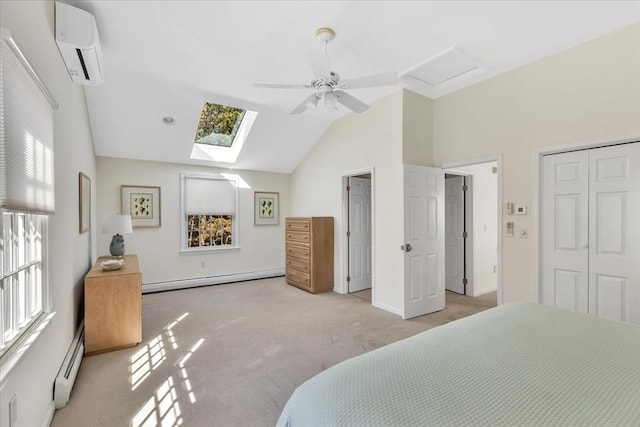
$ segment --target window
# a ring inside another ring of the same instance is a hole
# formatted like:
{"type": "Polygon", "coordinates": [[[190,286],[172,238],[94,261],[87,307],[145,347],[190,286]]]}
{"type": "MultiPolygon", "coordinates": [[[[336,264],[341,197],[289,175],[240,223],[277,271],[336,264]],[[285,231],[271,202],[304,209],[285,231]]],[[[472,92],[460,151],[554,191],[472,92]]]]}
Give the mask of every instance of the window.
{"type": "Polygon", "coordinates": [[[11,37],[10,32],[3,28],[0,44],[1,57],[0,120],[2,131],[0,135],[0,382],[53,316],[49,299],[46,269],[46,256],[47,214],[55,213],[55,193],[53,109],[58,109],[57,103],[11,37]]]}
{"type": "Polygon", "coordinates": [[[246,111],[242,109],[232,107],[213,103],[206,102],[202,108],[199,124],[196,132],[195,143],[211,145],[223,147],[232,147],[237,133],[246,111]]]}
{"type": "Polygon", "coordinates": [[[257,116],[256,112],[239,108],[213,103],[205,102],[201,112],[191,155],[191,159],[230,163],[234,163],[242,149],[245,141],[257,116]]]}
{"type": "Polygon", "coordinates": [[[237,178],[218,175],[182,174],[182,216],[183,220],[182,245],[183,252],[193,252],[229,250],[238,250],[237,184],[237,178]]]}
{"type": "Polygon", "coordinates": [[[190,248],[195,247],[218,246],[233,245],[233,215],[187,215],[187,233],[188,231],[187,246],[190,248]]]}
{"type": "Polygon", "coordinates": [[[44,232],[46,216],[36,214],[2,211],[1,232],[0,244],[2,251],[1,261],[2,265],[0,292],[0,354],[4,354],[18,339],[44,312],[43,250],[44,246],[44,232]]]}

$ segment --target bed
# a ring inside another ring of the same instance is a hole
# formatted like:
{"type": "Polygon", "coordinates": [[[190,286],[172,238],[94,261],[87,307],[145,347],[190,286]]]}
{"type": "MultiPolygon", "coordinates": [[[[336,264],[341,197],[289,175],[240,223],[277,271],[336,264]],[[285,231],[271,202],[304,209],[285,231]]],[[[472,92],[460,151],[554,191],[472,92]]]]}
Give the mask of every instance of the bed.
{"type": "Polygon", "coordinates": [[[379,426],[474,425],[500,426],[559,425],[640,426],[640,326],[613,321],[533,303],[514,303],[500,306],[439,327],[337,364],[305,382],[294,391],[280,415],[277,426],[379,426]]]}

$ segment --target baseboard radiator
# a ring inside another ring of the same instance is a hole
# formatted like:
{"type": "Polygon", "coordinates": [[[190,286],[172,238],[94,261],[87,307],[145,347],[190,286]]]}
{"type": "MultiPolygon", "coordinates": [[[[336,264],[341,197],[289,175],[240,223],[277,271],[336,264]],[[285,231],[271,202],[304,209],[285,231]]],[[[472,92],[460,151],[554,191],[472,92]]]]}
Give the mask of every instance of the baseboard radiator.
{"type": "Polygon", "coordinates": [[[55,408],[58,409],[64,407],[70,399],[70,395],[84,354],[84,319],[78,329],[55,380],[54,387],[54,394],[55,408]]]}

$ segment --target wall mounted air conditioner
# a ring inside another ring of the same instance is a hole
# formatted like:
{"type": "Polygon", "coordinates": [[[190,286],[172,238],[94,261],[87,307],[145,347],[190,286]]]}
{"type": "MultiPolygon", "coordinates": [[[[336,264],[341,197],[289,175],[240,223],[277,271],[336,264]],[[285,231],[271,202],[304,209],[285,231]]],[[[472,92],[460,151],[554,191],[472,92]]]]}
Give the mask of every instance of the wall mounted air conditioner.
{"type": "Polygon", "coordinates": [[[73,82],[93,86],[102,84],[103,80],[102,57],[99,37],[94,16],[85,11],[61,2],[55,2],[55,36],[57,45],[73,82]]]}

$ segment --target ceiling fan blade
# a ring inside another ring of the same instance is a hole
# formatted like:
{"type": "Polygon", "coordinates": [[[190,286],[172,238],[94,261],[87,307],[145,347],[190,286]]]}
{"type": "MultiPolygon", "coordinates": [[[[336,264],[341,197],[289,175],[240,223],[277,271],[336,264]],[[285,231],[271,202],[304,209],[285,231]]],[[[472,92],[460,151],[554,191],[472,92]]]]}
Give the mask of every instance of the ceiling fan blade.
{"type": "Polygon", "coordinates": [[[300,114],[307,110],[308,108],[317,106],[318,103],[321,97],[321,95],[314,93],[308,97],[301,103],[295,108],[291,111],[291,114],[300,114]]]}
{"type": "Polygon", "coordinates": [[[327,81],[331,79],[331,71],[330,67],[329,58],[326,53],[314,53],[309,55],[310,63],[314,74],[316,79],[326,79],[327,81]]]}
{"type": "Polygon", "coordinates": [[[253,86],[258,88],[262,88],[285,89],[313,89],[314,87],[310,85],[300,84],[281,84],[261,83],[254,83],[253,86]]]}
{"type": "Polygon", "coordinates": [[[367,110],[370,107],[356,98],[341,90],[334,90],[333,93],[337,96],[337,101],[346,107],[353,111],[357,113],[361,113],[367,110]]]}
{"type": "Polygon", "coordinates": [[[389,72],[373,75],[350,79],[340,80],[338,87],[342,89],[351,89],[372,87],[379,86],[393,85],[398,83],[399,79],[396,72],[389,72]]]}

